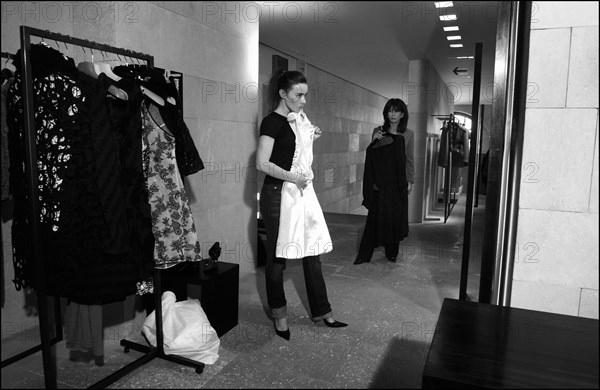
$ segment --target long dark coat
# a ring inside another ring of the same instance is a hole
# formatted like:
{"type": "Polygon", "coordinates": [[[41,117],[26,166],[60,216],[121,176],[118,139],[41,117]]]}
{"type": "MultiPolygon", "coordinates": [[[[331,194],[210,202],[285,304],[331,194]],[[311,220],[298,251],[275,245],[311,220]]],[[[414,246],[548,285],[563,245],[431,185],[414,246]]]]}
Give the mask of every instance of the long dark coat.
{"type": "Polygon", "coordinates": [[[367,148],[363,181],[363,205],[369,209],[369,213],[376,212],[377,216],[376,246],[392,244],[397,243],[408,235],[408,200],[406,170],[406,157],[404,140],[402,136],[388,134],[380,141],[373,143],[367,148]],[[374,201],[376,196],[378,206],[375,210],[370,207],[374,201]]]}

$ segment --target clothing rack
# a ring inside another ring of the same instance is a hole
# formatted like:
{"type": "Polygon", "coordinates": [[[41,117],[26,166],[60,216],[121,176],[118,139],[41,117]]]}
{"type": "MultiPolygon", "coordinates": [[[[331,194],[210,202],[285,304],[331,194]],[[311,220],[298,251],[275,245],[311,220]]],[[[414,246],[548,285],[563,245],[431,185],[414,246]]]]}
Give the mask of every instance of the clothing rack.
{"type": "MultiPolygon", "coordinates": [[[[444,166],[444,193],[443,197],[444,207],[444,223],[446,223],[453,208],[456,202],[453,192],[451,200],[450,192],[452,169],[452,158],[450,137],[451,131],[446,132],[448,139],[446,143],[447,147],[446,154],[446,166],[444,166]]],[[[456,119],[452,113],[448,115],[431,115],[436,117],[441,120],[444,120],[444,125],[452,123],[456,123],[456,119]]]]}
{"type": "MultiPolygon", "coordinates": [[[[41,346],[43,361],[45,388],[57,388],[56,362],[55,357],[51,350],[51,341],[49,337],[46,287],[44,277],[44,263],[41,259],[39,213],[40,209],[37,192],[37,172],[36,133],[34,117],[33,88],[33,81],[30,54],[31,48],[31,37],[33,36],[97,50],[139,59],[146,62],[147,66],[153,67],[154,63],[153,56],[48,31],[24,26],[20,26],[21,56],[20,60],[24,74],[22,82],[24,116],[25,164],[30,203],[29,216],[32,243],[31,258],[37,272],[33,277],[37,279],[40,324],[41,346]]],[[[159,358],[180,364],[197,368],[195,372],[202,373],[205,364],[175,355],[166,355],[163,348],[161,270],[154,268],[154,291],[156,318],[157,346],[153,348],[126,340],[121,340],[121,345],[125,346],[125,353],[129,348],[145,352],[145,355],[94,384],[89,388],[104,388],[155,358],[159,358]]]]}
{"type": "MultiPolygon", "coordinates": [[[[450,199],[450,193],[452,170],[452,155],[451,150],[452,150],[450,137],[451,133],[449,130],[447,133],[449,139],[447,145],[448,145],[446,159],[447,157],[447,165],[444,169],[445,174],[444,177],[444,203],[445,207],[444,222],[445,224],[455,204],[454,199],[450,199]]],[[[450,114],[450,118],[448,123],[454,123],[455,119],[453,114],[450,114]]]]}

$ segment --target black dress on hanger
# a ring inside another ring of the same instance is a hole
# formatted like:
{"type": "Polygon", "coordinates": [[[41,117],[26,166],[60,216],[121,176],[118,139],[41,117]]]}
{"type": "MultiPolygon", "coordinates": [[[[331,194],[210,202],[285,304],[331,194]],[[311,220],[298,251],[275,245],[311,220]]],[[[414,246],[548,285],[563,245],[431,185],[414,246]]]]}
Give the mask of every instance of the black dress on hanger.
{"type": "MultiPolygon", "coordinates": [[[[408,234],[408,201],[406,167],[406,157],[404,139],[402,135],[387,135],[383,139],[390,138],[394,142],[381,146],[377,143],[372,143],[366,150],[365,168],[363,179],[363,205],[369,209],[369,215],[376,222],[371,225],[368,220],[369,230],[374,227],[374,232],[365,230],[365,234],[373,235],[374,246],[389,245],[396,244],[405,238],[408,234]]],[[[371,259],[369,255],[364,256],[361,252],[365,261],[371,259]]]]}
{"type": "Polygon", "coordinates": [[[449,151],[453,169],[454,168],[461,168],[468,165],[468,158],[469,154],[468,150],[469,146],[469,140],[467,130],[454,121],[448,121],[450,122],[445,122],[441,130],[441,135],[440,148],[438,156],[438,166],[448,167],[448,155],[449,151]]]}
{"type": "Polygon", "coordinates": [[[156,69],[143,66],[118,66],[113,70],[117,75],[138,80],[139,84],[153,92],[164,100],[164,105],[158,106],[160,114],[166,125],[174,134],[176,143],[176,159],[179,171],[182,177],[196,173],[205,168],[204,165],[185,122],[182,113],[179,108],[182,102],[179,101],[179,95],[177,90],[173,83],[167,81],[162,72],[156,69]]]}

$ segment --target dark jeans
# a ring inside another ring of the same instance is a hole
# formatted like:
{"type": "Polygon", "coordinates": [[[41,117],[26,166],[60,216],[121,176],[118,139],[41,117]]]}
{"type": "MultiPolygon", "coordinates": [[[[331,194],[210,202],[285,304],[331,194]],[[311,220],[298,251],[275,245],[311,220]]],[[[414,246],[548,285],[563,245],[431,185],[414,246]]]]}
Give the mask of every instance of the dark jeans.
{"type": "MultiPolygon", "coordinates": [[[[267,242],[266,247],[267,256],[265,273],[266,281],[267,299],[274,318],[287,318],[287,303],[284,290],[283,273],[286,267],[286,258],[275,258],[275,252],[279,227],[281,196],[282,185],[278,184],[266,184],[262,187],[260,199],[260,210],[265,226],[267,242]]],[[[321,264],[319,256],[310,256],[302,259],[306,289],[311,313],[311,317],[313,321],[332,317],[331,307],[328,300],[326,287],[322,272],[321,264]]]]}
{"type": "MultiPolygon", "coordinates": [[[[359,251],[357,258],[366,261],[370,261],[377,245],[376,239],[377,223],[377,217],[379,205],[378,198],[377,196],[373,196],[373,200],[370,206],[365,227],[360,244],[359,251]]],[[[384,245],[386,258],[394,259],[398,256],[400,242],[384,245]]]]}

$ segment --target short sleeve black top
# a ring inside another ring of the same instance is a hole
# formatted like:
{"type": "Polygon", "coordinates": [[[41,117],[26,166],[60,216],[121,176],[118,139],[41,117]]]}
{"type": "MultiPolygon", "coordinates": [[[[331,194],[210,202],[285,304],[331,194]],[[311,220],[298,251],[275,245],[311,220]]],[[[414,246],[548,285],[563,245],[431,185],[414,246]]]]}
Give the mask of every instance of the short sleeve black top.
{"type": "MultiPolygon", "coordinates": [[[[269,161],[287,171],[291,169],[292,162],[295,149],[295,136],[292,129],[287,120],[287,118],[273,111],[263,119],[260,128],[260,136],[268,136],[274,139],[274,143],[272,153],[269,161]]],[[[283,180],[275,178],[267,174],[263,184],[282,184],[283,180]]]]}

